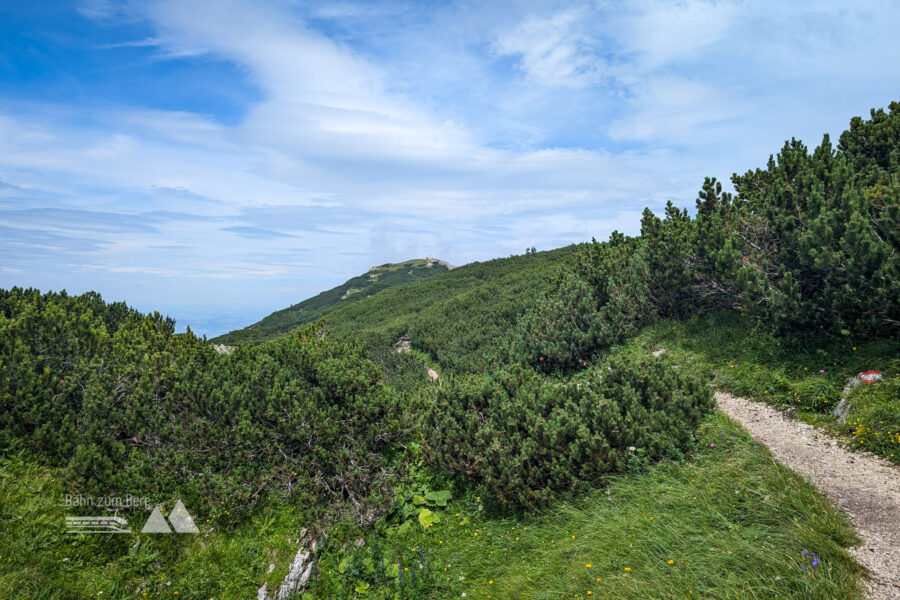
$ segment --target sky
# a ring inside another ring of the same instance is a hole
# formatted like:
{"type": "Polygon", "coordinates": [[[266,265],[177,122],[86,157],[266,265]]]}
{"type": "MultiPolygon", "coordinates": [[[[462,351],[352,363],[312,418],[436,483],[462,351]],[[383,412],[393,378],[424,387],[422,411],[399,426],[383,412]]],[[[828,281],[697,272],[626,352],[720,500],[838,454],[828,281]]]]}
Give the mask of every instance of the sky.
{"type": "Polygon", "coordinates": [[[518,2],[514,1],[406,2],[268,2],[264,0],[54,1],[0,2],[0,286],[101,293],[105,299],[173,316],[182,328],[210,337],[247,324],[383,263],[433,255],[456,265],[607,237],[614,230],[637,235],[643,207],[658,211],[669,201],[691,208],[705,175],[728,181],[732,173],[759,167],[792,136],[814,147],[826,132],[836,139],[852,118],[900,99],[900,1],[740,1],[518,2]]]}

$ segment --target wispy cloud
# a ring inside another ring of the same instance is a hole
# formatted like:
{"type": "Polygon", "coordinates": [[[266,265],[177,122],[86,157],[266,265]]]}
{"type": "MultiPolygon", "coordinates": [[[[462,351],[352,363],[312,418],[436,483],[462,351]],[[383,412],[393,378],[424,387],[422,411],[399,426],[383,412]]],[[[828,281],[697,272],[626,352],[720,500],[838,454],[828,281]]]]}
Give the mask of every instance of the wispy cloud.
{"type": "Polygon", "coordinates": [[[457,263],[606,236],[613,228],[635,233],[642,206],[660,207],[669,199],[688,206],[704,175],[723,176],[759,164],[788,137],[799,136],[814,144],[823,131],[839,132],[850,116],[887,104],[898,89],[889,67],[900,59],[900,42],[891,29],[900,18],[900,7],[886,0],[850,5],[833,0],[813,4],[741,1],[514,3],[461,2],[438,6],[401,2],[304,4],[234,0],[135,0],[124,3],[88,0],[78,7],[97,36],[84,42],[93,58],[46,84],[72,101],[16,98],[0,105],[0,240],[3,252],[0,285],[26,284],[48,288],[93,289],[140,306],[203,320],[206,333],[218,333],[210,312],[233,326],[239,311],[249,320],[334,285],[374,264],[429,254],[457,263]],[[218,101],[237,88],[240,106],[225,113],[218,101]],[[120,69],[98,69],[92,61],[127,56],[120,69]],[[181,96],[182,88],[197,81],[190,99],[181,96]],[[164,93],[148,96],[155,83],[164,93]],[[134,82],[147,84],[128,95],[134,82]]]}
{"type": "Polygon", "coordinates": [[[251,238],[266,239],[293,237],[292,235],[269,229],[250,226],[233,226],[222,228],[222,231],[227,231],[243,237],[251,238]]]}
{"type": "Polygon", "coordinates": [[[111,43],[107,43],[96,46],[97,49],[104,50],[124,48],[133,48],[156,47],[160,45],[160,38],[150,37],[139,39],[140,40],[131,40],[111,43]]]}
{"type": "Polygon", "coordinates": [[[546,17],[528,17],[512,29],[499,34],[494,44],[495,52],[499,55],[510,55],[516,57],[518,69],[539,84],[553,87],[578,88],[599,84],[603,79],[604,66],[601,54],[602,46],[600,40],[592,36],[586,18],[586,8],[570,8],[546,17]]]}

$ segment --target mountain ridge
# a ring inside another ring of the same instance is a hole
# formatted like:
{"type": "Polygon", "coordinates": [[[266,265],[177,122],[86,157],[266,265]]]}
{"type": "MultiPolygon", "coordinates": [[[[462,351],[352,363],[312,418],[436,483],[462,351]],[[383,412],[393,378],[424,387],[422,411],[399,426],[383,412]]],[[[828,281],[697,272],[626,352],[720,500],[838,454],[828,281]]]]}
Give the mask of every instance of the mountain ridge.
{"type": "Polygon", "coordinates": [[[234,330],[209,340],[213,344],[235,345],[241,343],[257,343],[273,339],[297,327],[311,322],[339,307],[363,300],[379,292],[394,286],[427,278],[457,268],[448,262],[432,257],[405,260],[397,263],[386,263],[374,266],[364,273],[349,279],[342,284],[303,300],[286,308],[275,311],[259,321],[241,329],[234,330]]]}

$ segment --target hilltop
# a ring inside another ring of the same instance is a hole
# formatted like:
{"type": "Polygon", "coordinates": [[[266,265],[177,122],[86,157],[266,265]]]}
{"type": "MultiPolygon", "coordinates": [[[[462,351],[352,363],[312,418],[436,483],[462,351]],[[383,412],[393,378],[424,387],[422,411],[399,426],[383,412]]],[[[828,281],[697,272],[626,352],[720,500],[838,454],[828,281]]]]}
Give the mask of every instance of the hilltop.
{"type": "Polygon", "coordinates": [[[218,344],[260,343],[277,339],[299,326],[324,317],[329,333],[361,336],[374,354],[391,347],[402,335],[410,336],[415,348],[448,370],[456,372],[479,372],[496,359],[500,359],[523,308],[545,291],[561,268],[572,264],[581,245],[574,244],[563,248],[474,262],[453,269],[438,260],[429,268],[426,261],[418,260],[378,267],[337,287],[288,308],[277,311],[256,324],[211,340],[218,344]],[[382,274],[364,288],[360,287],[376,269],[382,274]],[[431,275],[407,281],[402,280],[417,272],[431,275]]]}
{"type": "Polygon", "coordinates": [[[340,307],[355,303],[395,286],[424,279],[452,270],[454,267],[445,261],[429,257],[409,260],[399,263],[388,263],[372,267],[366,273],[353,277],[342,284],[288,307],[274,312],[256,323],[209,340],[217,344],[234,345],[241,343],[258,343],[269,340],[284,334],[304,324],[316,321],[320,317],[340,307]]]}

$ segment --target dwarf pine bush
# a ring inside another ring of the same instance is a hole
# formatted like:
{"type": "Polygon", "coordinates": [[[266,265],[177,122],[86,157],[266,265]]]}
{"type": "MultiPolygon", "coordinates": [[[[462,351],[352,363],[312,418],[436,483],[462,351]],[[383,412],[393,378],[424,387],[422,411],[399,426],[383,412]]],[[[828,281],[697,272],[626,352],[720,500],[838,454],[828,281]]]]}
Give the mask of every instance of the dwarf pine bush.
{"type": "Polygon", "coordinates": [[[502,503],[520,506],[538,506],[555,492],[578,489],[603,474],[624,471],[633,456],[652,461],[669,456],[678,456],[690,447],[695,426],[712,405],[711,389],[698,380],[665,367],[662,361],[654,358],[639,359],[619,356],[566,382],[555,381],[523,367],[513,366],[488,375],[475,375],[454,379],[439,390],[437,400],[426,416],[427,457],[430,462],[443,470],[470,478],[483,485],[502,503]]]}
{"type": "Polygon", "coordinates": [[[392,487],[390,453],[407,428],[396,391],[382,382],[380,370],[354,343],[317,335],[321,325],[311,325],[265,346],[239,348],[230,355],[218,355],[207,342],[189,333],[175,334],[173,321],[157,314],[144,316],[120,304],[105,305],[96,294],[73,296],[16,288],[0,291],[0,456],[14,443],[42,457],[50,466],[65,467],[71,491],[99,495],[127,492],[161,499],[180,495],[193,507],[214,511],[226,505],[236,521],[266,497],[287,497],[316,507],[347,503],[359,514],[383,504],[383,494],[392,487]]]}
{"type": "Polygon", "coordinates": [[[580,250],[574,267],[561,270],[556,282],[520,319],[514,350],[524,362],[545,371],[574,368],[597,350],[619,342],[638,331],[640,327],[652,321],[655,313],[648,286],[648,270],[640,240],[614,232],[607,243],[594,242],[580,250]]]}
{"type": "Polygon", "coordinates": [[[737,194],[727,193],[715,178],[706,178],[697,199],[695,218],[669,204],[662,219],[644,210],[641,237],[628,239],[614,232],[608,242],[595,243],[580,250],[575,268],[561,272],[554,287],[524,312],[519,321],[517,359],[546,371],[570,369],[660,316],[683,318],[722,308],[745,312],[788,333],[815,328],[836,335],[896,336],[900,325],[900,123],[900,103],[893,102],[888,111],[872,110],[870,121],[854,118],[835,149],[827,136],[811,153],[800,141],[791,139],[763,168],[731,177],[737,194]]]}

